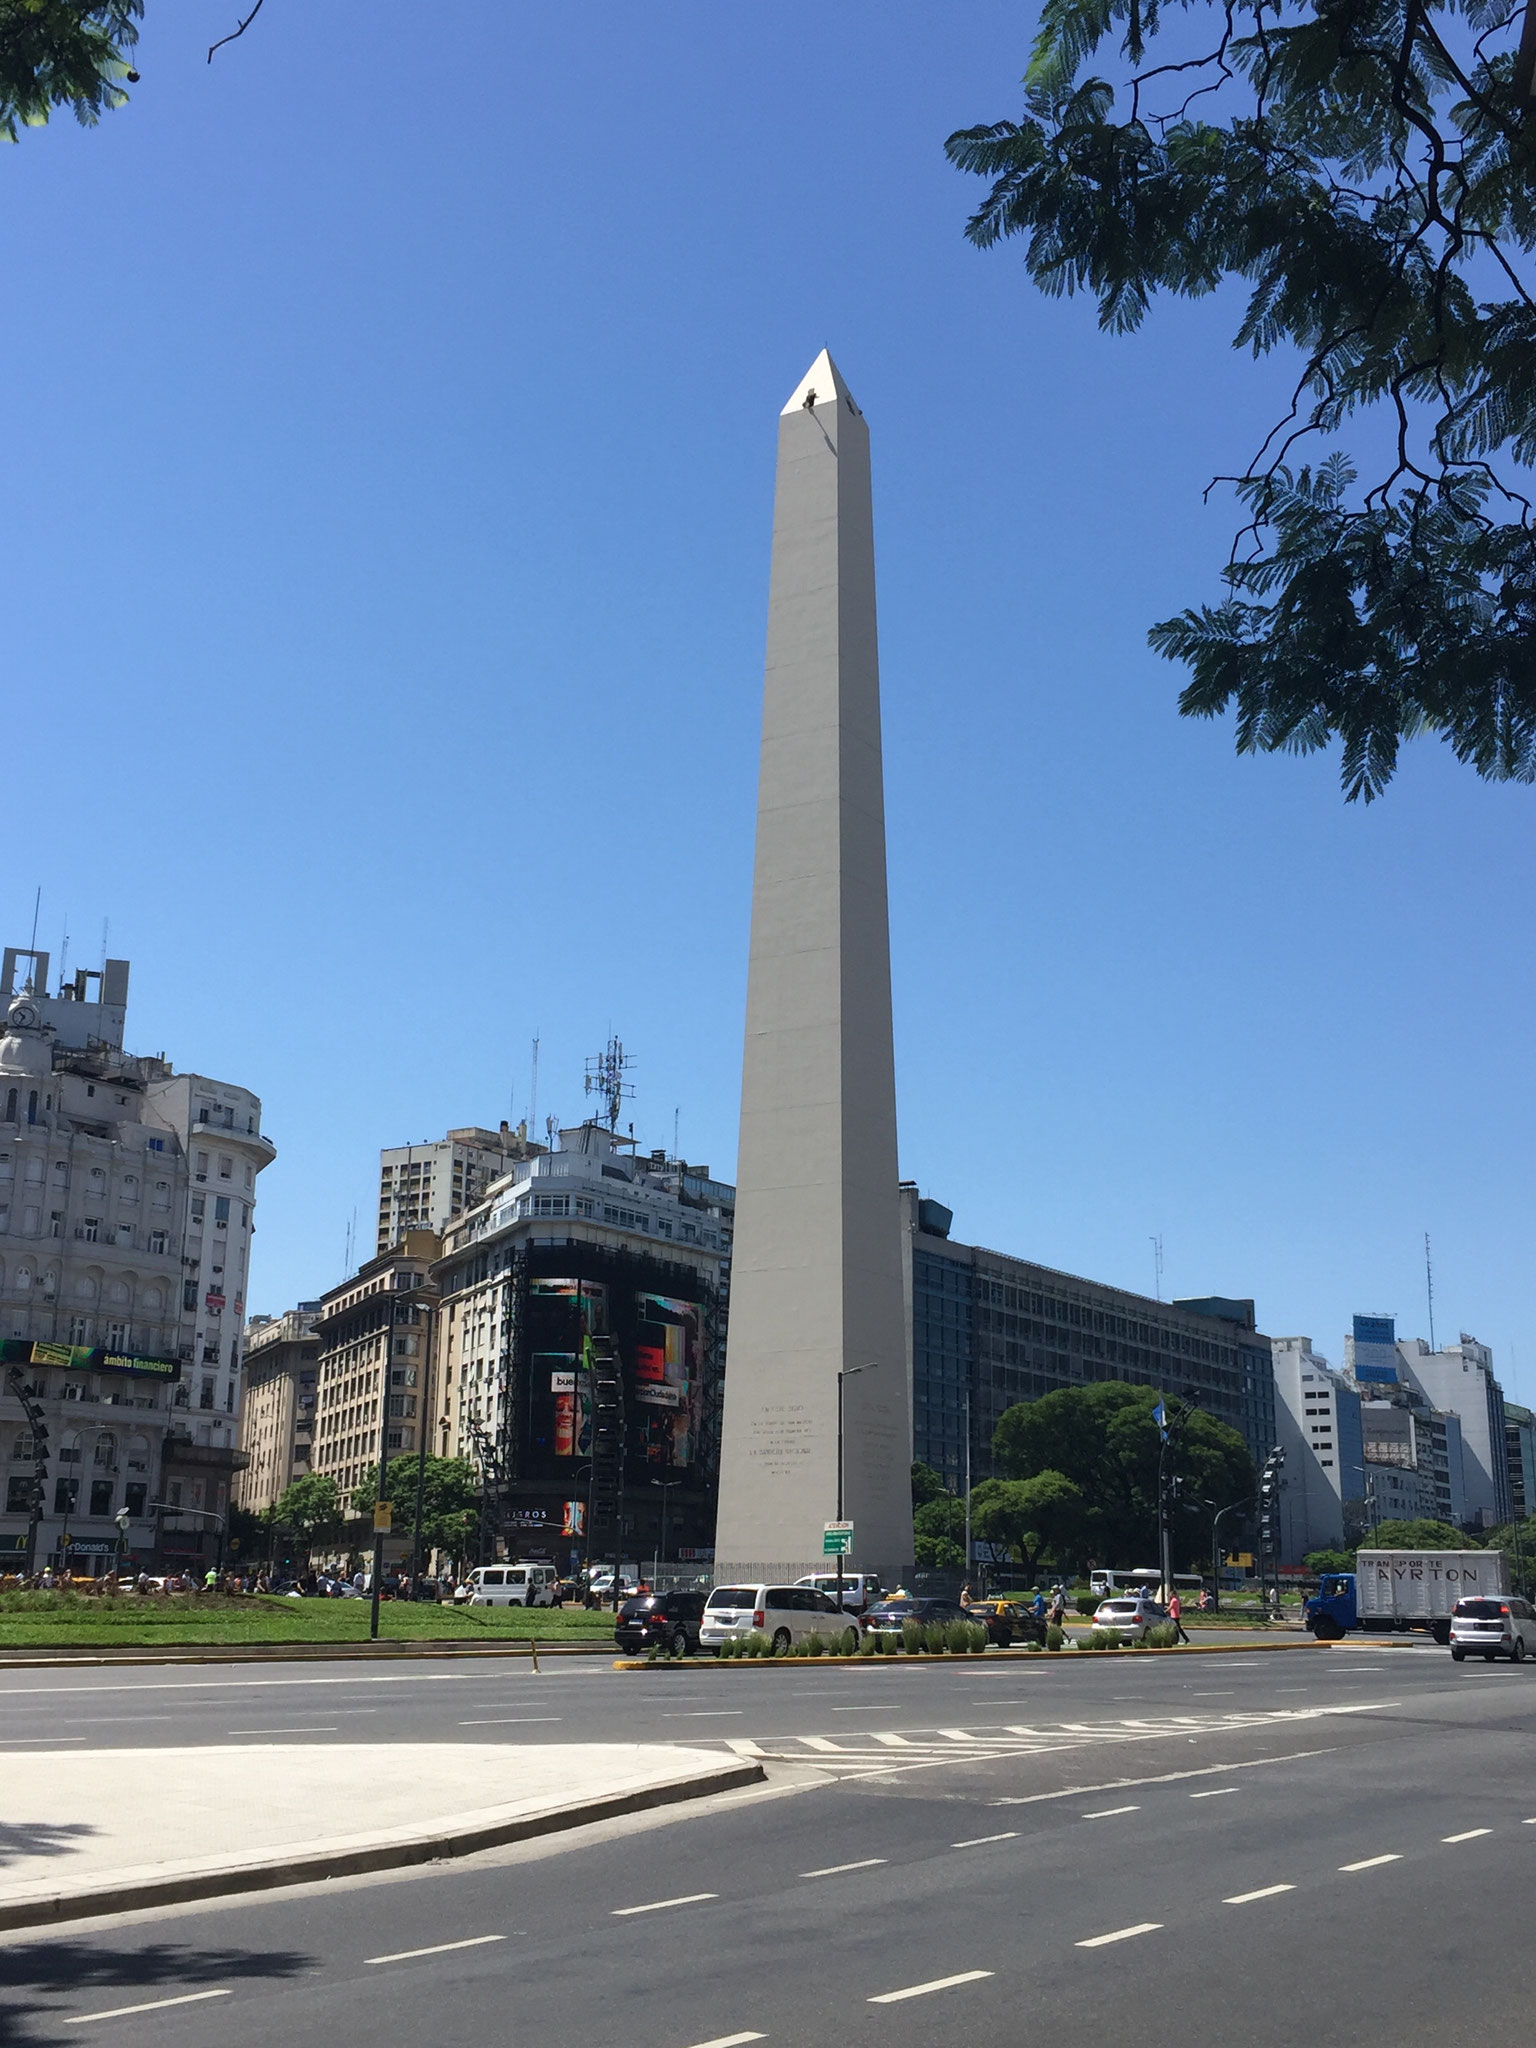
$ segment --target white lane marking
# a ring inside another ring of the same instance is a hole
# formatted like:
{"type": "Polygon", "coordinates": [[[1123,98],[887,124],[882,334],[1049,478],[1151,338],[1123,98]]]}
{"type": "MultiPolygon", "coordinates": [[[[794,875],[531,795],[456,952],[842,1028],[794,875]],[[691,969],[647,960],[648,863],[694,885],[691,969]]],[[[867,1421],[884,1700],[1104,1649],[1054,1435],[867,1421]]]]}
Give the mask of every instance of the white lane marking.
{"type": "Polygon", "coordinates": [[[988,1844],[1010,1839],[1016,1839],[1019,1831],[1007,1831],[982,1837],[963,1840],[951,1844],[952,1849],[961,1849],[988,1844]]]}
{"type": "Polygon", "coordinates": [[[847,1713],[870,1711],[901,1711],[901,1703],[869,1703],[871,1704],[854,1706],[842,1705],[834,1707],[831,1711],[847,1713]]]}
{"type": "Polygon", "coordinates": [[[90,1739],[83,1735],[44,1737],[36,1736],[24,1738],[3,1738],[3,1746],[20,1746],[26,1748],[31,1748],[43,1745],[76,1742],[84,1742],[90,1739]]]}
{"type": "Polygon", "coordinates": [[[452,1671],[453,1672],[374,1674],[264,1680],[183,1681],[148,1681],[138,1684],[12,1687],[0,1688],[0,1696],[39,1696],[66,1692],[76,1697],[112,1692],[148,1692],[170,1690],[210,1690],[219,1691],[292,1687],[443,1682],[455,1682],[472,1677],[484,1681],[482,1672],[452,1671]]]}
{"type": "Polygon", "coordinates": [[[1163,1923],[1140,1923],[1118,1930],[1079,1941],[1074,1945],[1086,1948],[1093,1948],[1114,1943],[1155,1931],[1159,1931],[1163,1923]]]}
{"type": "Polygon", "coordinates": [[[1487,1827],[1479,1827],[1441,1838],[1443,1843],[1454,1844],[1491,1834],[1493,1830],[1487,1827]]]}
{"type": "Polygon", "coordinates": [[[1236,1793],[1240,1788],[1235,1785],[1192,1793],[1188,1795],[1191,1799],[1203,1799],[1236,1793]]]}
{"type": "Polygon", "coordinates": [[[684,1710],[663,1714],[662,1718],[738,1717],[742,1717],[746,1710],[706,1709],[684,1710]]]}
{"type": "Polygon", "coordinates": [[[1293,1884],[1281,1883],[1241,1894],[1227,1897],[1223,1902],[1234,1905],[1244,1904],[1279,1895],[1296,1888],[1293,1884]]]}
{"type": "Polygon", "coordinates": [[[373,1966],[420,1958],[500,1942],[508,1938],[502,1934],[491,1934],[483,1936],[463,1939],[400,1952],[396,1952],[365,1958],[365,1963],[373,1966]]]}
{"type": "Polygon", "coordinates": [[[1093,1785],[1079,1785],[1041,1794],[999,1797],[988,1802],[993,1806],[1016,1806],[1145,1786],[1178,1782],[1213,1775],[1230,1775],[1236,1771],[1295,1761],[1310,1760],[1334,1752],[1332,1746],[1314,1751],[1290,1753],[1250,1760],[1242,1763],[1193,1768],[1188,1770],[1135,1778],[1125,1777],[1093,1785]]]}
{"type": "Polygon", "coordinates": [[[73,2016],[66,2019],[65,2024],[76,2025],[111,2019],[233,1995],[228,1988],[210,1990],[170,1997],[133,2005],[73,2016]]]}
{"type": "Polygon", "coordinates": [[[825,1737],[814,1736],[796,1738],[801,1741],[808,1747],[818,1752],[839,1755],[845,1754],[840,1745],[825,1737]]]}
{"type": "Polygon", "coordinates": [[[911,1748],[915,1746],[908,1737],[892,1732],[874,1731],[871,1739],[884,1747],[895,1748],[911,1748]]]}
{"type": "Polygon", "coordinates": [[[1530,1825],[1536,1825],[1536,1816],[1533,1816],[1524,1820],[1521,1824],[1530,1825]]]}
{"type": "Polygon", "coordinates": [[[760,1759],[770,1757],[771,1753],[763,1749],[755,1740],[748,1738],[722,1738],[730,1750],[739,1755],[760,1759]]]}
{"type": "Polygon", "coordinates": [[[559,1723],[563,1717],[555,1716],[517,1716],[468,1719],[459,1721],[459,1726],[522,1725],[538,1723],[559,1723]]]}
{"type": "Polygon", "coordinates": [[[1231,1697],[1236,1696],[1236,1689],[1195,1690],[1191,1689],[1191,1697],[1231,1697]]]}
{"type": "Polygon", "coordinates": [[[1348,1864],[1338,1867],[1343,1872],[1356,1872],[1380,1866],[1398,1860],[1402,1860],[1398,1853],[1387,1853],[1348,1864]]]}
{"type": "Polygon", "coordinates": [[[234,1729],[227,1731],[230,1736],[283,1735],[328,1732],[340,1732],[334,1724],[301,1726],[286,1725],[277,1727],[269,1727],[234,1729]]]}
{"type": "Polygon", "coordinates": [[[916,1985],[872,1996],[865,2001],[871,2003],[893,2003],[924,1995],[963,1984],[990,1978],[995,1974],[987,1970],[972,1970],[916,1985]]]}
{"type": "Polygon", "coordinates": [[[768,2038],[763,2033],[752,2031],[745,2031],[722,2037],[716,2037],[706,2042],[693,2044],[693,2048],[745,2048],[745,2044],[757,2042],[768,2038]]]}
{"type": "Polygon", "coordinates": [[[937,1735],[945,1740],[958,1743],[974,1743],[981,1739],[976,1735],[963,1729],[953,1728],[943,1728],[935,1731],[937,1735]]]}
{"type": "Polygon", "coordinates": [[[1091,1820],[1108,1817],[1112,1817],[1141,1810],[1138,1805],[1125,1805],[1114,1808],[1085,1813],[1080,1817],[1091,1820]]]}
{"type": "Polygon", "coordinates": [[[627,1917],[714,1899],[720,1895],[712,1892],[702,1892],[697,1894],[679,1896],[622,1909],[612,1909],[611,1917],[627,1917]]]}
{"type": "Polygon", "coordinates": [[[801,1879],[812,1879],[885,1865],[887,1858],[870,1858],[800,1873],[801,1879]]]}

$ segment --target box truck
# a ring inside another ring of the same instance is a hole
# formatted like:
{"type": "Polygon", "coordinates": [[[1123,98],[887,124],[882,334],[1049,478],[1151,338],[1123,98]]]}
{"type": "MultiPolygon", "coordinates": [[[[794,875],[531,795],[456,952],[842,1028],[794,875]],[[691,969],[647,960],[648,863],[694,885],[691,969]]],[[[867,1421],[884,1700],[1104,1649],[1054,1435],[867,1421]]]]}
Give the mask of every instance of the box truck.
{"type": "Polygon", "coordinates": [[[1441,1644],[1449,1643],[1451,1613],[1459,1598],[1480,1596],[1505,1597],[1508,1588],[1502,1551],[1397,1551],[1360,1549],[1354,1573],[1323,1573],[1318,1594],[1304,1604],[1305,1622],[1319,1640],[1337,1640],[1350,1631],[1427,1631],[1441,1644]]]}

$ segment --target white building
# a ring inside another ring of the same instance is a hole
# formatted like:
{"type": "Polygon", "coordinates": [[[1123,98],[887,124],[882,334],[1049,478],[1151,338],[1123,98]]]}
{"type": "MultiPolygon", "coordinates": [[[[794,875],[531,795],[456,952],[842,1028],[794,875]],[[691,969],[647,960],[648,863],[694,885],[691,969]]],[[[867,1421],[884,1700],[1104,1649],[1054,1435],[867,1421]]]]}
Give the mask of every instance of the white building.
{"type": "MultiPolygon", "coordinates": [[[[50,997],[47,954],[9,948],[0,974],[0,1352],[42,1409],[48,1435],[43,1508],[34,1560],[62,1563],[66,1531],[74,1569],[103,1570],[116,1547],[115,1512],[128,1508],[128,1553],[188,1564],[213,1552],[237,1461],[241,1334],[257,1174],[276,1154],[260,1130],[260,1102],[251,1092],[123,1052],[129,962],[108,960],[100,974],[82,971],[50,997]]],[[[13,1563],[27,1551],[36,1452],[16,1393],[0,1380],[0,1469],[6,1484],[0,1556],[13,1563]]]]}
{"type": "Polygon", "coordinates": [[[1447,1413],[1459,1419],[1464,1517],[1469,1526],[1491,1527],[1510,1518],[1512,1510],[1506,1447],[1506,1423],[1503,1394],[1494,1375],[1491,1350],[1463,1331],[1458,1344],[1433,1351],[1423,1339],[1404,1340],[1395,1344],[1402,1378],[1421,1395],[1431,1409],[1447,1413]]]}
{"type": "Polygon", "coordinates": [[[1344,1377],[1313,1349],[1307,1336],[1272,1339],[1278,1443],[1285,1455],[1280,1496],[1281,1556],[1284,1563],[1299,1564],[1310,1550],[1339,1547],[1359,1538],[1363,1521],[1362,1501],[1364,1490],[1360,1397],[1344,1377]]]}
{"type": "Polygon", "coordinates": [[[513,1129],[504,1121],[497,1132],[477,1127],[453,1128],[441,1140],[381,1150],[376,1252],[381,1255],[403,1239],[406,1230],[425,1229],[441,1236],[454,1219],[481,1200],[491,1185],[546,1148],[529,1142],[525,1122],[513,1129]]]}

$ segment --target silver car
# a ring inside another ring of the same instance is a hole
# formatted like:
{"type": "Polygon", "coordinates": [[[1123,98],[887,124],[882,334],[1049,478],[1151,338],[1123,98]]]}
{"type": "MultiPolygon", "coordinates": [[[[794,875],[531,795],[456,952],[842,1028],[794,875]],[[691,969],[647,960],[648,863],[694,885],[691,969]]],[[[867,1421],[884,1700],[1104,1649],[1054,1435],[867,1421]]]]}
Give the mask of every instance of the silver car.
{"type": "Polygon", "coordinates": [[[1482,1597],[1464,1598],[1456,1603],[1451,1619],[1450,1642],[1452,1661],[1462,1662],[1469,1654],[1479,1655],[1490,1662],[1501,1655],[1518,1664],[1536,1650],[1536,1609],[1526,1600],[1513,1596],[1504,1598],[1482,1597]]]}
{"type": "Polygon", "coordinates": [[[1122,1642],[1139,1642],[1145,1639],[1148,1630],[1166,1618],[1164,1608],[1145,1594],[1107,1599],[1101,1602],[1093,1617],[1094,1627],[1118,1634],[1122,1642]]]}

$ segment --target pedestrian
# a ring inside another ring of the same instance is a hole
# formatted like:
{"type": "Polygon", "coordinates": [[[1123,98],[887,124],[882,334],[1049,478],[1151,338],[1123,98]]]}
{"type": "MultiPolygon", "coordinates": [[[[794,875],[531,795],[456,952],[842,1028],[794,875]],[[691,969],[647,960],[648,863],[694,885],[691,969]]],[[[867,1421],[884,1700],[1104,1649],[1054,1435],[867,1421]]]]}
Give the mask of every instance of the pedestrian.
{"type": "Polygon", "coordinates": [[[1176,1629],[1177,1640],[1187,1644],[1191,1639],[1182,1626],[1182,1605],[1180,1596],[1176,1589],[1171,1594],[1167,1604],[1167,1617],[1176,1629]]]}
{"type": "Polygon", "coordinates": [[[1043,1589],[1037,1589],[1034,1596],[1031,1610],[1035,1618],[1043,1622],[1047,1616],[1047,1602],[1043,1589]]]}
{"type": "Polygon", "coordinates": [[[961,1589],[959,1597],[959,1604],[964,1609],[969,1609],[974,1601],[970,1584],[966,1582],[961,1589]]]}

